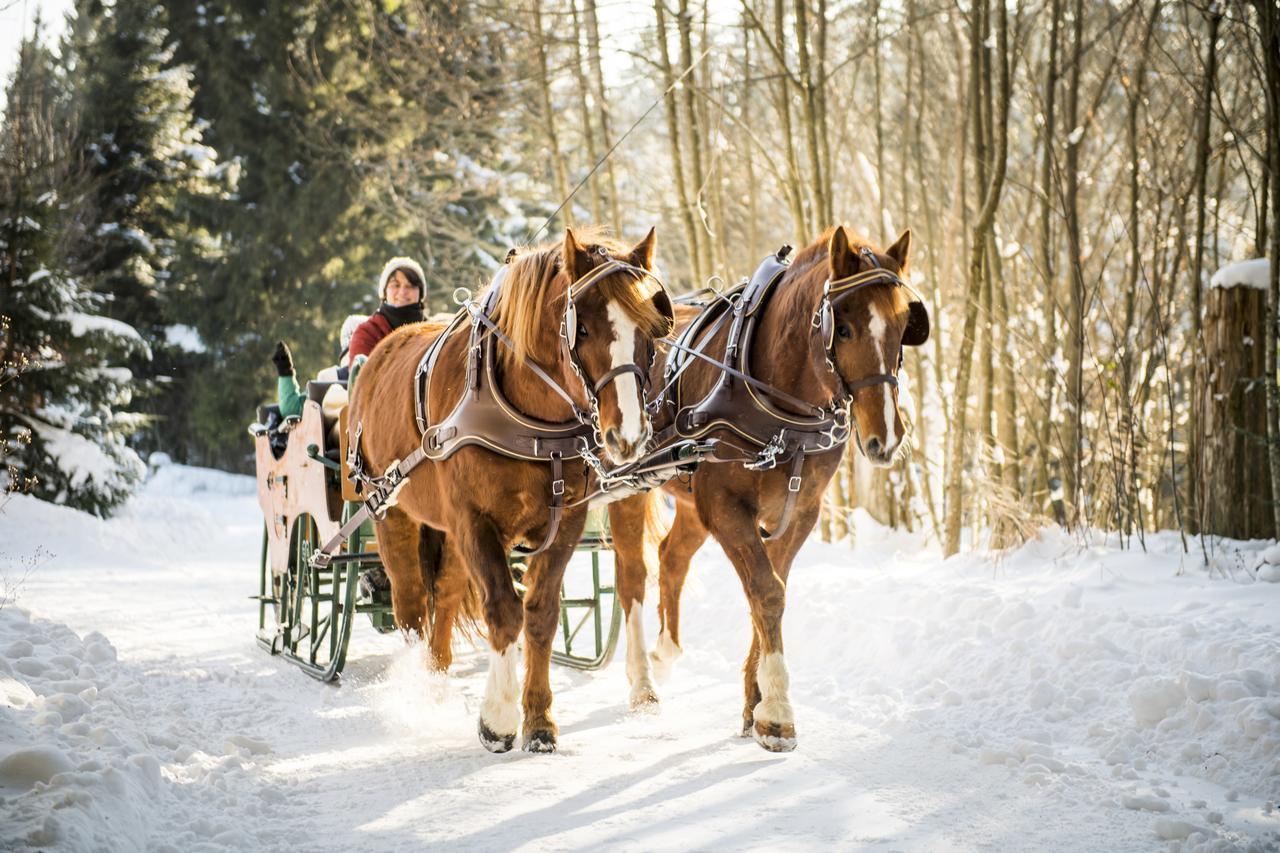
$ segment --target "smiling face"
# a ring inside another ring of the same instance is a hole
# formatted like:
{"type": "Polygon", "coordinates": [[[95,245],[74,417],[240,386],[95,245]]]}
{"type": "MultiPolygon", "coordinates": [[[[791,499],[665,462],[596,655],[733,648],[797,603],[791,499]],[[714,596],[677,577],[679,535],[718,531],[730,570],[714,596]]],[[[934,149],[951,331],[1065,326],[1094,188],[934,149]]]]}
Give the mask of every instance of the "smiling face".
{"type": "Polygon", "coordinates": [[[386,285],[384,300],[393,307],[403,307],[420,302],[422,296],[420,288],[410,280],[403,269],[397,269],[389,278],[386,285]]]}

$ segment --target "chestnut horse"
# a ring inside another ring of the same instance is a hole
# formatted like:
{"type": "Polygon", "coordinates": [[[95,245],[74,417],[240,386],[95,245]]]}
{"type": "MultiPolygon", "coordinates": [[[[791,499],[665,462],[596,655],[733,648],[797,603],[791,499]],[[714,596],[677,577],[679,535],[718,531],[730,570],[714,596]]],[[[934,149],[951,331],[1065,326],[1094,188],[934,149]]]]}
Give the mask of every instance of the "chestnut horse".
{"type": "MultiPolygon", "coordinates": [[[[572,506],[589,489],[589,472],[583,459],[564,456],[562,515],[557,529],[552,521],[552,464],[500,454],[484,446],[460,446],[449,456],[420,464],[396,494],[394,504],[375,526],[379,550],[390,580],[395,619],[405,634],[430,635],[433,666],[448,668],[452,625],[470,582],[479,588],[486,634],[491,647],[488,679],[479,717],[479,739],[490,752],[510,750],[523,715],[523,749],[554,752],[558,730],[552,718],[548,668],[563,574],[584,527],[587,506],[572,506]],[[542,545],[552,529],[556,534],[529,562],[524,600],[517,596],[507,561],[514,545],[542,545]],[[518,701],[517,640],[524,630],[525,672],[522,706],[518,701]],[[443,547],[439,565],[433,568],[427,552],[443,547]]],[[[618,466],[632,461],[642,453],[651,433],[641,380],[653,361],[654,341],[671,331],[671,306],[664,290],[641,272],[652,270],[654,231],[631,250],[597,236],[585,246],[568,230],[561,242],[518,254],[505,269],[491,320],[510,342],[510,349],[496,345],[495,385],[518,415],[550,424],[573,423],[575,410],[548,386],[547,376],[572,397],[579,412],[598,411],[599,456],[618,466]],[[597,267],[612,263],[617,271],[594,276],[591,286],[572,292],[572,310],[566,311],[571,286],[597,267]],[[564,320],[574,325],[561,333],[564,320]]],[[[393,467],[426,440],[415,422],[415,372],[432,342],[445,330],[441,325],[425,323],[401,327],[376,346],[356,383],[348,421],[367,471],[377,474],[393,467]]],[[[426,410],[434,418],[451,411],[468,388],[468,335],[457,332],[444,341],[426,383],[426,410]]]]}
{"type": "MultiPolygon", "coordinates": [[[[627,668],[633,706],[657,701],[651,674],[663,679],[680,652],[679,599],[694,553],[710,534],[723,548],[738,573],[749,603],[754,636],[744,666],[743,737],[750,732],[765,749],[787,752],[796,746],[795,722],[789,698],[781,628],[787,580],[796,553],[816,524],[823,494],[840,463],[845,444],[805,456],[800,471],[785,463],[768,470],[751,470],[734,462],[703,462],[687,482],[671,481],[663,488],[676,499],[675,521],[659,549],[661,633],[653,653],[646,657],[641,619],[645,569],[638,536],[619,536],[618,532],[637,529],[653,492],[610,505],[620,597],[627,617],[627,668]],[[782,520],[791,476],[804,474],[787,523],[782,520]]],[[[753,375],[779,391],[817,407],[832,407],[851,389],[852,421],[862,453],[876,466],[891,465],[905,435],[897,404],[896,374],[902,346],[922,345],[928,338],[929,326],[926,307],[889,276],[833,302],[829,343],[823,340],[819,321],[827,282],[836,282],[877,267],[897,277],[906,273],[911,234],[908,230],[884,253],[852,243],[843,225],[829,230],[797,255],[763,306],[748,352],[753,375]]],[[[716,366],[695,360],[679,379],[679,399],[699,401],[723,376],[716,366]]],[[[702,350],[717,359],[724,358],[728,324],[712,328],[702,350]]],[[[724,426],[713,434],[740,445],[743,439],[724,426]]],[[[780,397],[777,408],[791,408],[780,397]]]]}

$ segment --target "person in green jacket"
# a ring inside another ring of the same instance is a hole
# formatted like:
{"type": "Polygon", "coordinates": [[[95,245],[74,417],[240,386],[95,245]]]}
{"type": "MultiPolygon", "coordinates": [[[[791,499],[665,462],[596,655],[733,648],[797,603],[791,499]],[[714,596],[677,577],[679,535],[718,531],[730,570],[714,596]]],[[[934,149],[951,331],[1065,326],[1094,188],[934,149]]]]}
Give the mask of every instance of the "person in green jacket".
{"type": "Polygon", "coordinates": [[[305,398],[298,385],[290,348],[281,340],[277,345],[271,359],[278,373],[277,390],[278,407],[282,417],[301,416],[305,398]]]}
{"type": "MultiPolygon", "coordinates": [[[[279,341],[271,359],[277,370],[277,399],[280,412],[282,418],[301,415],[306,397],[298,383],[290,349],[285,342],[279,341]]],[[[341,353],[336,367],[326,368],[317,375],[317,379],[324,381],[338,380],[346,382],[349,368],[348,353],[354,330],[369,318],[364,315],[350,315],[345,320],[340,333],[341,353]]]]}

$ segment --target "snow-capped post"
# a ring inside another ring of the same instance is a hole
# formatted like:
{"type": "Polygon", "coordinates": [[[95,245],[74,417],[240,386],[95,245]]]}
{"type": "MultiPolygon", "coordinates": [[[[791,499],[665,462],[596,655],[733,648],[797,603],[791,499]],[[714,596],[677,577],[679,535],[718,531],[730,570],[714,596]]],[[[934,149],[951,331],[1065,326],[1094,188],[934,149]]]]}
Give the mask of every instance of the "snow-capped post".
{"type": "Polygon", "coordinates": [[[1203,532],[1237,538],[1271,538],[1274,534],[1267,441],[1265,331],[1269,263],[1265,258],[1227,265],[1213,275],[1204,305],[1203,330],[1205,375],[1202,387],[1203,532]]]}

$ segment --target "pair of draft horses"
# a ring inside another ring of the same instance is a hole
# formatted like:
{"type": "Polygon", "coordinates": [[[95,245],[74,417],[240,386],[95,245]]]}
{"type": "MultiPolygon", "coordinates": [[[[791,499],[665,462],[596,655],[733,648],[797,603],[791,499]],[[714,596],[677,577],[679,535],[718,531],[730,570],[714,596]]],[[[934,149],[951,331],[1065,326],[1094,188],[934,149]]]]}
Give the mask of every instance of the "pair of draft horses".
{"type": "Polygon", "coordinates": [[[580,241],[571,230],[557,243],[514,254],[472,312],[471,335],[463,322],[409,325],[394,332],[373,352],[354,391],[349,420],[358,467],[385,474],[420,446],[429,458],[398,486],[376,529],[399,628],[429,643],[431,665],[445,671],[451,663],[452,630],[459,618],[481,621],[492,652],[478,726],[481,743],[492,752],[511,750],[519,730],[525,751],[548,752],[557,748],[548,669],[563,575],[584,527],[588,502],[608,502],[615,552],[617,589],[625,615],[631,706],[637,708],[658,702],[655,686],[680,654],[679,602],[692,556],[709,534],[726,550],[748,598],[754,633],[744,667],[743,730],[770,751],[789,751],[797,745],[781,626],[791,562],[816,523],[822,497],[851,433],[872,464],[890,465],[904,438],[895,378],[904,345],[920,345],[928,338],[928,316],[918,296],[903,284],[910,247],[910,231],[884,252],[852,241],[843,226],[829,229],[784,267],[761,303],[726,312],[725,319],[753,313],[753,331],[740,354],[732,353],[733,322],[703,323],[676,345],[665,337],[695,322],[697,308],[673,305],[653,271],[654,232],[630,249],[594,233],[580,241]],[[700,436],[720,441],[714,457],[661,487],[676,499],[675,519],[663,538],[653,492],[622,488],[600,492],[611,471],[637,465],[654,439],[672,433],[682,402],[702,400],[736,376],[736,388],[777,421],[804,424],[823,411],[836,423],[825,444],[791,447],[790,460],[750,439],[731,416],[704,423],[700,436]],[[659,541],[661,634],[647,655],[641,617],[647,571],[644,553],[659,541]],[[507,564],[515,547],[531,548],[524,599],[518,598],[507,564]],[[495,439],[495,419],[535,437],[513,451],[495,439]],[[525,679],[521,696],[516,642],[523,630],[525,679]],[[663,367],[683,353],[685,365],[674,377],[663,367]],[[469,439],[435,454],[460,429],[469,439]]]}

